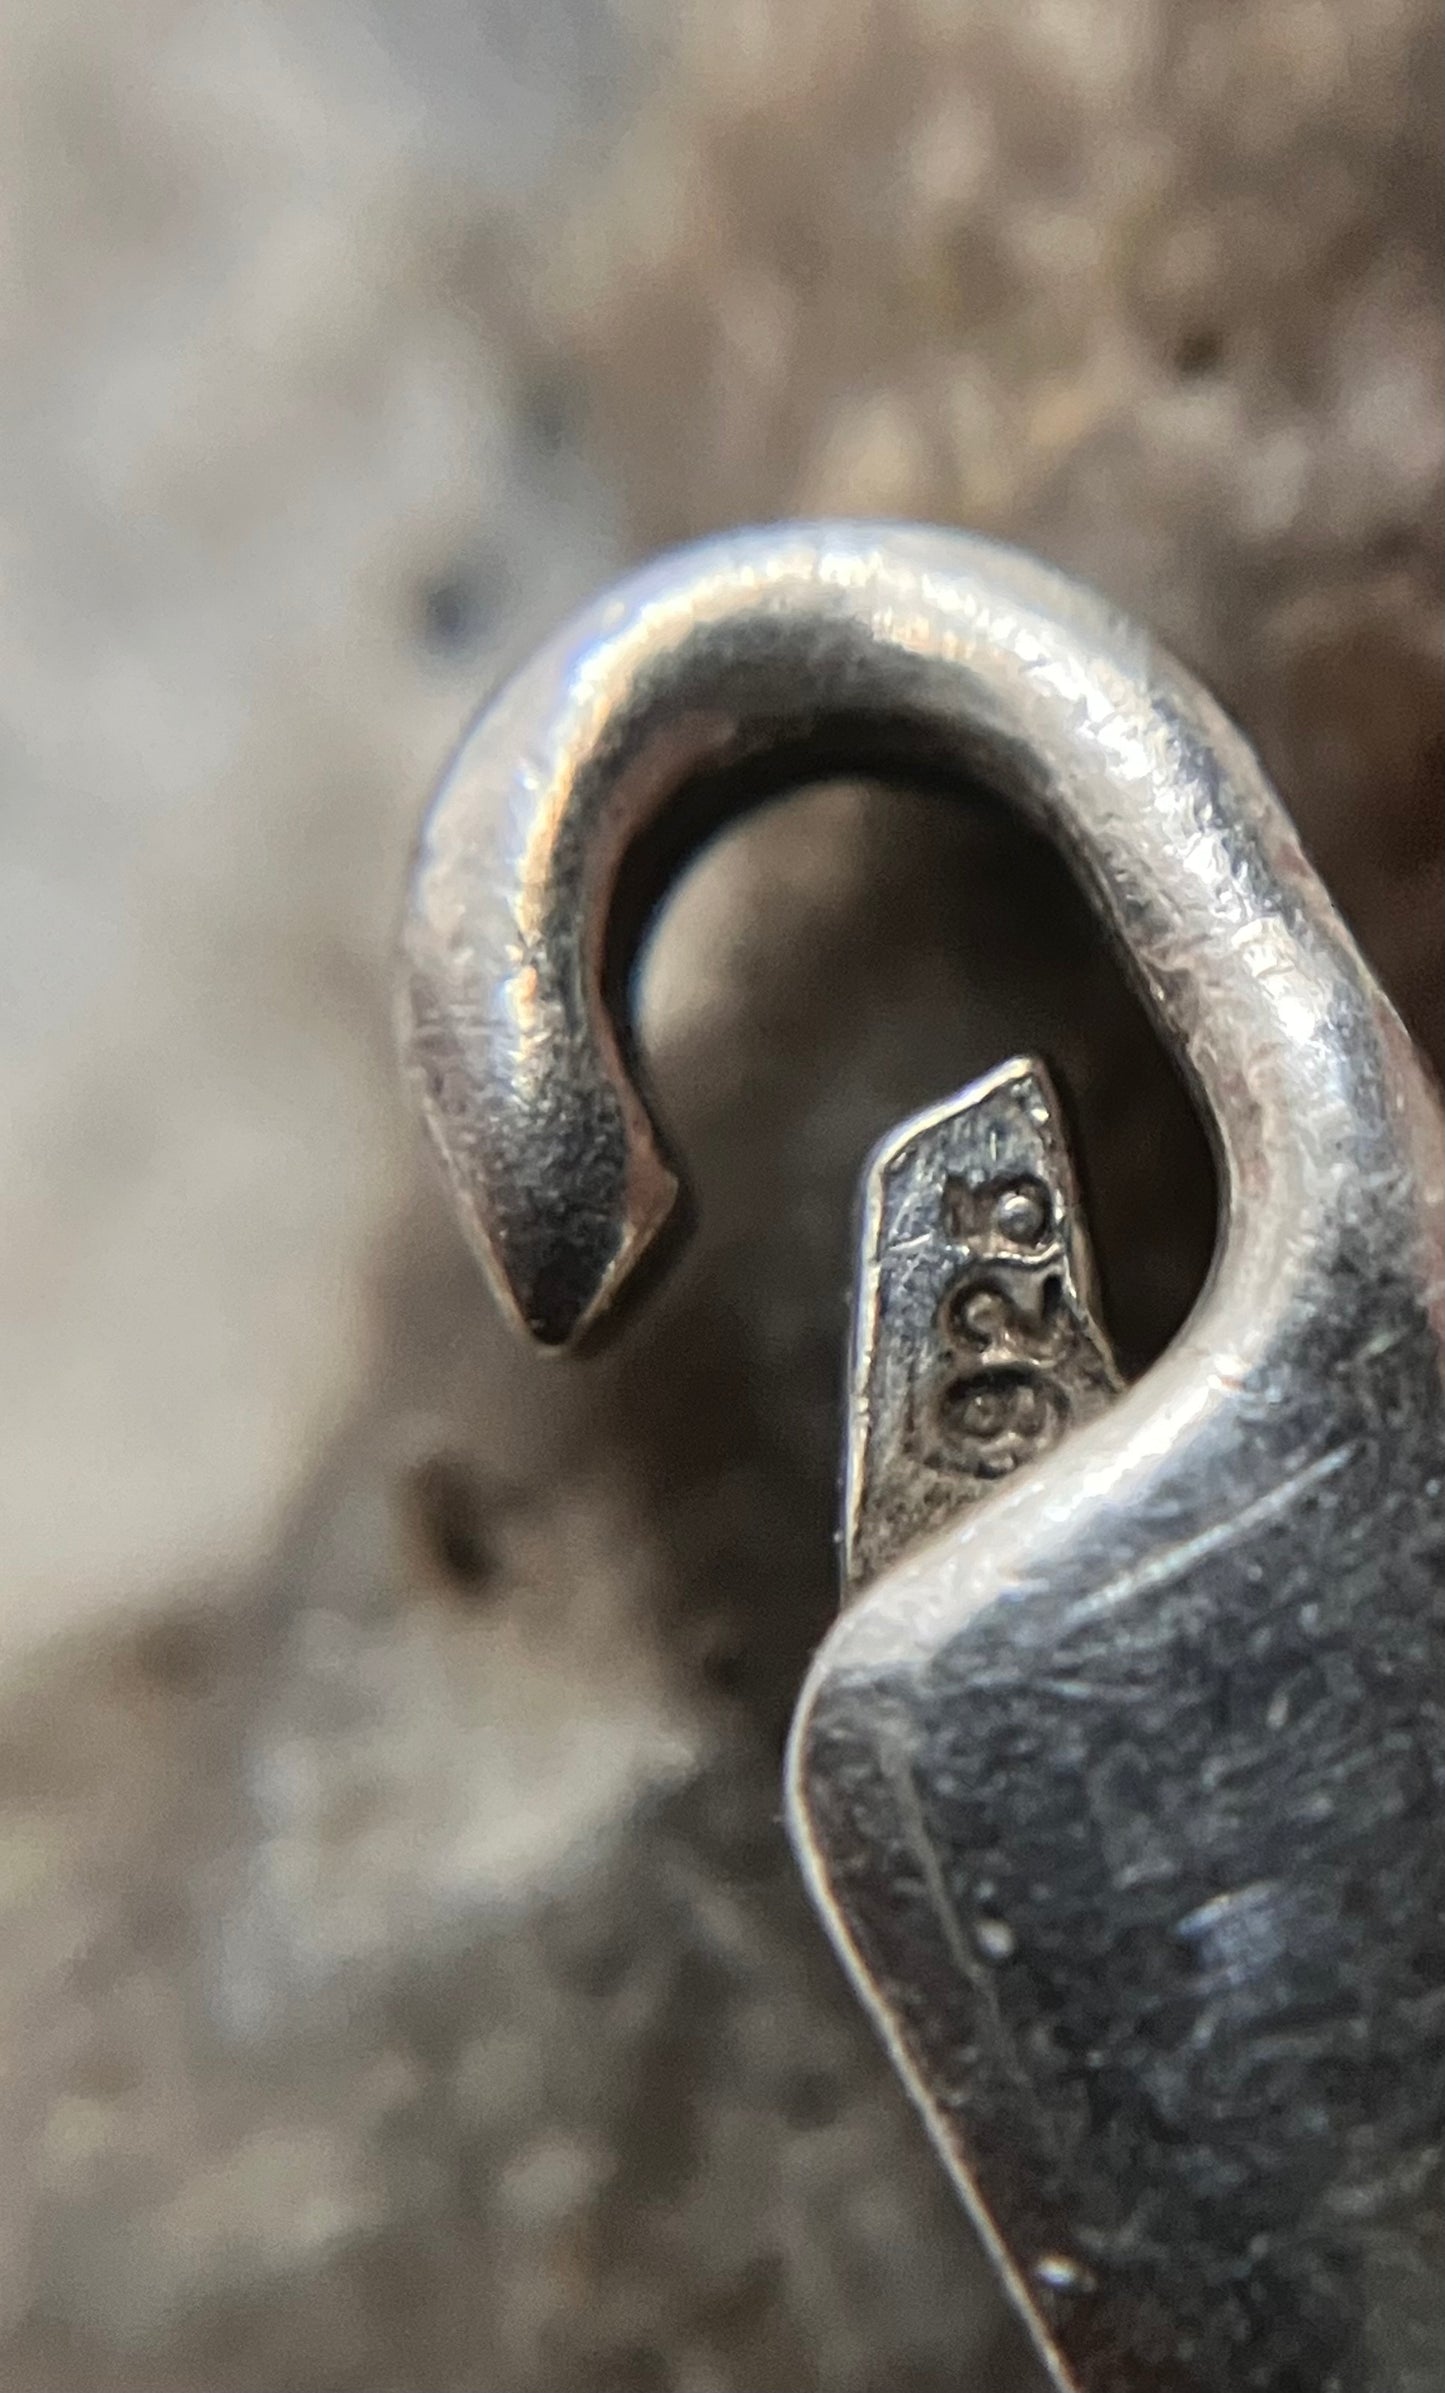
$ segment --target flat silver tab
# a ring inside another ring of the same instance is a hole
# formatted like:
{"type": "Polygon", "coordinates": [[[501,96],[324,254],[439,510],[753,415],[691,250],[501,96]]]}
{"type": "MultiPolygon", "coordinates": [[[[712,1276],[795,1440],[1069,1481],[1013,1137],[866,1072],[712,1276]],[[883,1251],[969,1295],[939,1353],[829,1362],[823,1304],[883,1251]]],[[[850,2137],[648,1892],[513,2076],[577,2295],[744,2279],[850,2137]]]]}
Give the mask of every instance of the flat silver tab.
{"type": "Polygon", "coordinates": [[[1058,1099],[1042,1062],[1021,1056],[904,1124],[876,1149],[866,1173],[848,1403],[843,1562],[845,1589],[854,1594],[914,1543],[1049,1451],[1070,1427],[1096,1417],[1122,1389],[1122,1380],[1097,1313],[1094,1266],[1058,1099]]]}

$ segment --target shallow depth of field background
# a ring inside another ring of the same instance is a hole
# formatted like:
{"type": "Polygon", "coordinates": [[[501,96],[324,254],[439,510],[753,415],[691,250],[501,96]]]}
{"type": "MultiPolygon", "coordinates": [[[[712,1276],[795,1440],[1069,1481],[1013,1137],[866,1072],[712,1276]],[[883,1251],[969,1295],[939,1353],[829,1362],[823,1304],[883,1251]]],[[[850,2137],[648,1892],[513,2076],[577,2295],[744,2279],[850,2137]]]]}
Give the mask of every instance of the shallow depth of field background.
{"type": "Polygon", "coordinates": [[[934,2163],[805,1911],[778,1829],[776,1757],[791,1695],[834,1601],[830,1545],[852,1189],[867,1145],[896,1118],[1030,1041],[1055,1059],[1078,1112],[1117,1335],[1137,1365],[1183,1316],[1209,1252],[1209,1169],[1189,1113],[1063,877],[1017,833],[892,792],[814,792],[730,838],[680,891],[650,958],[645,1020],[660,1104],[695,1172],[703,1227],[683,1267],[613,1355],[569,1374],[514,1349],[461,1250],[398,1092],[387,963],[410,838],[435,769],[501,666],[573,601],[650,548],[723,525],[801,511],[926,516],[1017,539],[1097,582],[1202,670],[1264,751],[1312,851],[1412,1027],[1440,1061],[1438,23],[1421,0],[189,0],[13,0],[0,27],[0,1788],[0,2393],[1002,2393],[1037,2381],[934,2163]]]}

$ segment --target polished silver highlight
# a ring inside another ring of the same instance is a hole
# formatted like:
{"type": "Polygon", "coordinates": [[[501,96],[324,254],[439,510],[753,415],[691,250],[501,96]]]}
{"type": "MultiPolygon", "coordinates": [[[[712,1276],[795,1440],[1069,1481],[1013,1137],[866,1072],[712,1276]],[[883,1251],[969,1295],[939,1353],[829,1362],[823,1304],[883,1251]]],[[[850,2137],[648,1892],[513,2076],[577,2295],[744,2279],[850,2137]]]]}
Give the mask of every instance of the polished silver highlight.
{"type": "Polygon", "coordinates": [[[662,561],[600,599],[514,679],[469,735],[421,840],[406,939],[405,1025],[410,1063],[468,1230],[506,1300],[540,1341],[566,1347],[596,1327],[671,1213],[678,1183],[632,1073],[627,970],[636,938],[684,852],[730,809],[841,768],[995,791],[1052,834],[1071,860],[1195,1091],[1218,1152],[1223,1218],[1212,1279],[1186,1331],[1135,1387],[884,1570],[824,1642],[798,1709],[789,1763],[792,1831],[821,1912],[1063,2386],[1099,2393],[1438,2393],[1445,2381],[1445,1615],[1442,1611],[1442,1130],[1437,1101],[1400,1025],[1344,932],[1248,747],[1195,683],[1095,598],[1027,559],[951,532],[829,524],[741,534],[662,561]]]}
{"type": "Polygon", "coordinates": [[[844,1507],[844,1581],[851,1593],[872,1580],[921,1537],[1041,1458],[1069,1431],[1097,1416],[1123,1385],[1097,1311],[1093,1261],[1057,1097],[1039,1060],[1018,1058],[896,1130],[873,1155],[866,1175],[847,1417],[844,1507]]]}

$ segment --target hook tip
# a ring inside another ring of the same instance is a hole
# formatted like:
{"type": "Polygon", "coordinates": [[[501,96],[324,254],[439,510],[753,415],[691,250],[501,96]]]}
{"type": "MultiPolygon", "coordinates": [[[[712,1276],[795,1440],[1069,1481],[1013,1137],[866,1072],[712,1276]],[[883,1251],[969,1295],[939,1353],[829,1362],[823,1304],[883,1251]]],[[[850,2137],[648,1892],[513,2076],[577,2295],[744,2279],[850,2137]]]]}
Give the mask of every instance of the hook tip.
{"type": "Polygon", "coordinates": [[[611,1206],[594,1194],[594,1201],[569,1207],[533,1204],[512,1214],[492,1209],[485,1224],[472,1217],[477,1240],[490,1276],[519,1327],[534,1346],[547,1354],[574,1355],[596,1348],[633,1291],[651,1281],[657,1268],[673,1251],[676,1235],[689,1218],[678,1179],[655,1153],[645,1159],[634,1158],[625,1205],[611,1206]]]}
{"type": "Polygon", "coordinates": [[[458,975],[449,951],[433,937],[433,909],[421,885],[408,924],[409,969],[399,993],[397,1028],[402,1055],[467,1238],[513,1323],[538,1349],[572,1353],[594,1345],[627,1290],[653,1277],[643,1264],[663,1262],[691,1216],[682,1188],[642,1099],[612,1050],[595,1042],[588,1019],[577,1029],[545,1019],[528,1021],[529,1042],[496,1035],[495,1017],[481,1021],[458,993],[458,975]],[[532,1052],[545,1045],[549,1063],[539,1079],[532,1052]]]}

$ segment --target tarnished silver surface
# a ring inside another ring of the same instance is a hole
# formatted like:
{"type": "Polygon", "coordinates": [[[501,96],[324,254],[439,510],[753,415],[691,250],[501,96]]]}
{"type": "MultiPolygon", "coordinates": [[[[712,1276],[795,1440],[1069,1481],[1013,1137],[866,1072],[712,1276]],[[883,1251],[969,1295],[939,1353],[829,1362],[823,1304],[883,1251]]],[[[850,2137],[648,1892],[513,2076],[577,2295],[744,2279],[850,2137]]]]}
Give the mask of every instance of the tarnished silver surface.
{"type": "Polygon", "coordinates": [[[406,937],[407,1051],[464,1219],[499,1288],[536,1338],[565,1347],[599,1322],[672,1212],[678,1185],[630,1068],[626,973],[643,921],[685,852],[730,808],[840,767],[992,788],[1053,834],[1072,860],[1195,1090],[1218,1151],[1223,1215],[1212,1279],[1183,1335],[1133,1390],[888,1569],[846,1612],[818,1656],[796,1718],[789,1778],[794,1837],[826,1920],[1063,2384],[1105,2393],[1424,2393],[1445,2387],[1445,1618],[1441,1604],[1442,1136],[1437,1103],[1402,1030],[1331,909],[1248,747],[1194,682],[1095,599],[1033,562],[951,532],[829,524],[741,534],[663,561],[600,599],[510,684],[464,743],[423,834],[406,937]]]}
{"type": "Polygon", "coordinates": [[[1093,1261],[1058,1101],[1041,1061],[1019,1057],[897,1129],[873,1154],[866,1175],[847,1412],[843,1552],[845,1586],[854,1592],[967,1502],[980,1500],[1105,1408],[1123,1385],[1096,1308],[1093,1261]]]}

